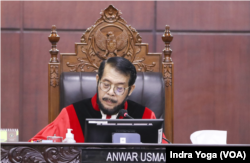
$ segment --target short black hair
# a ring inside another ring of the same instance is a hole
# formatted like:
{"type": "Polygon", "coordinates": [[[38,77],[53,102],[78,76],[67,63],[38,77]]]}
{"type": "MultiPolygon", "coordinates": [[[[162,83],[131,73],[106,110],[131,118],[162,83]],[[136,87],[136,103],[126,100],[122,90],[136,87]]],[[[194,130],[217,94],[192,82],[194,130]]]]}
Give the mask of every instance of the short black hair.
{"type": "Polygon", "coordinates": [[[129,82],[129,86],[132,86],[135,82],[137,75],[137,73],[134,65],[128,60],[122,57],[111,57],[106,60],[103,60],[100,65],[98,72],[99,80],[102,78],[103,72],[106,65],[107,64],[108,64],[112,67],[113,67],[118,71],[123,74],[127,76],[128,74],[130,77],[129,82]]]}

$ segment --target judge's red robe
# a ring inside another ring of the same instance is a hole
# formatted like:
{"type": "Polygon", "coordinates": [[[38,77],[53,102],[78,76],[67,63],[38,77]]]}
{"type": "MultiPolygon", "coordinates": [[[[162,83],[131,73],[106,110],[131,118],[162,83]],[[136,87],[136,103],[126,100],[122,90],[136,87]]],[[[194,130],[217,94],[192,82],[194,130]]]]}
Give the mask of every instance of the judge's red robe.
{"type": "MultiPolygon", "coordinates": [[[[97,94],[96,94],[90,99],[86,99],[76,103],[70,105],[62,109],[62,110],[55,120],[44,128],[28,141],[36,141],[41,139],[46,140],[48,135],[49,136],[54,136],[54,135],[62,137],[65,139],[66,133],[68,128],[73,129],[72,133],[74,134],[74,138],[76,142],[84,142],[84,127],[85,119],[88,118],[101,118],[101,115],[99,107],[96,101],[97,99],[97,94]]],[[[140,105],[132,101],[128,100],[127,100],[124,105],[124,109],[127,110],[129,115],[135,118],[146,119],[156,119],[154,112],[153,112],[148,108],[140,105]]],[[[168,143],[164,140],[162,140],[162,143],[168,143]]],[[[124,118],[120,116],[119,119],[120,119],[124,118]]],[[[163,133],[163,137],[165,138],[165,136],[163,133]]]]}

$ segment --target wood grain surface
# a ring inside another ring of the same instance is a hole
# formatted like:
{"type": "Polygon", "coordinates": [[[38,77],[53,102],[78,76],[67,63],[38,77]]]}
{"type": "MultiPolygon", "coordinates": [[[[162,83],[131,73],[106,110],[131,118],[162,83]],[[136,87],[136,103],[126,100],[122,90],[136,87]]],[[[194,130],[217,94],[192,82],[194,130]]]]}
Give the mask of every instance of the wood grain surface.
{"type": "Polygon", "coordinates": [[[19,115],[20,115],[20,75],[21,75],[20,68],[20,33],[4,32],[2,32],[1,35],[1,90],[1,128],[18,128],[20,131],[20,127],[19,123],[21,118],[19,115]]]}
{"type": "Polygon", "coordinates": [[[1,28],[21,28],[21,14],[20,16],[21,10],[21,2],[17,1],[13,2],[3,1],[1,3],[1,28]]]}
{"type": "Polygon", "coordinates": [[[45,2],[24,2],[24,28],[46,29],[50,29],[52,25],[56,25],[58,29],[86,29],[93,25],[100,16],[100,11],[105,9],[108,5],[113,4],[117,8],[123,12],[121,16],[135,28],[138,29],[148,30],[152,30],[154,23],[154,2],[124,2],[120,1],[116,2],[115,1],[87,2],[88,1],[82,2],[78,1],[73,3],[68,1],[58,2],[54,1],[49,1],[45,2]]]}
{"type": "Polygon", "coordinates": [[[201,2],[203,1],[195,2],[186,1],[184,2],[170,2],[164,1],[166,2],[157,2],[157,8],[156,12],[157,16],[157,30],[163,30],[166,21],[170,25],[172,30],[210,30],[223,31],[225,30],[230,31],[234,30],[241,31],[249,31],[250,27],[250,21],[249,17],[250,13],[250,2],[222,1],[223,2],[211,1],[201,2]]]}

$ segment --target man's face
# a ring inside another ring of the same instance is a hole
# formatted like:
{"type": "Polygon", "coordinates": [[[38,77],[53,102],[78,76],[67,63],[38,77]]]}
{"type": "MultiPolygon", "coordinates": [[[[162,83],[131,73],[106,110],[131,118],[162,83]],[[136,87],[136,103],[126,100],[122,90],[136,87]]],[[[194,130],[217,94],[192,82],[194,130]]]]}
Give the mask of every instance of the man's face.
{"type": "Polygon", "coordinates": [[[98,102],[97,100],[100,110],[101,110],[106,114],[114,114],[118,113],[120,109],[122,109],[128,95],[129,96],[131,94],[135,87],[135,85],[134,85],[130,87],[130,92],[128,92],[129,89],[125,89],[124,93],[121,95],[116,95],[114,91],[114,87],[118,86],[121,87],[126,88],[130,85],[128,85],[130,77],[129,75],[127,76],[115,70],[116,69],[112,67],[108,64],[105,65],[107,66],[105,66],[102,78],[100,80],[98,75],[96,76],[97,82],[97,86],[98,102]],[[101,89],[99,84],[98,81],[99,79],[99,82],[103,82],[107,83],[111,85],[111,88],[106,92],[101,89]]]}

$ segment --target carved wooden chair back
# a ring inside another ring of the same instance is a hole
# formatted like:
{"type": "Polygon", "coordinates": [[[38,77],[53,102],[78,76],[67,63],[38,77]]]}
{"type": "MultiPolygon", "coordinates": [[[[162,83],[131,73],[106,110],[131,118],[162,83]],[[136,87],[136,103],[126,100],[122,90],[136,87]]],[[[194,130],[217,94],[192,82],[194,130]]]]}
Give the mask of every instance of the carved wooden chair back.
{"type": "Polygon", "coordinates": [[[86,30],[81,37],[80,43],[75,43],[75,53],[60,53],[60,63],[57,57],[59,51],[56,46],[56,45],[60,38],[56,31],[56,27],[52,25],[52,31],[49,37],[49,40],[52,44],[52,48],[50,51],[51,57],[48,65],[49,75],[48,73],[49,81],[49,123],[53,121],[56,118],[60,111],[60,104],[59,100],[60,92],[59,86],[60,80],[60,76],[62,72],[89,72],[98,71],[99,66],[102,61],[110,57],[117,56],[126,58],[134,64],[138,72],[161,72],[165,83],[165,121],[164,125],[165,129],[165,134],[168,139],[173,142],[173,67],[173,63],[171,57],[172,50],[170,48],[170,43],[174,37],[170,33],[169,26],[167,26],[162,37],[163,42],[167,45],[163,48],[164,58],[161,53],[148,53],[148,43],[142,43],[142,39],[138,32],[125,21],[121,16],[121,11],[117,10],[114,6],[110,5],[105,10],[101,11],[101,16],[95,23],[95,24],[86,30]]]}

